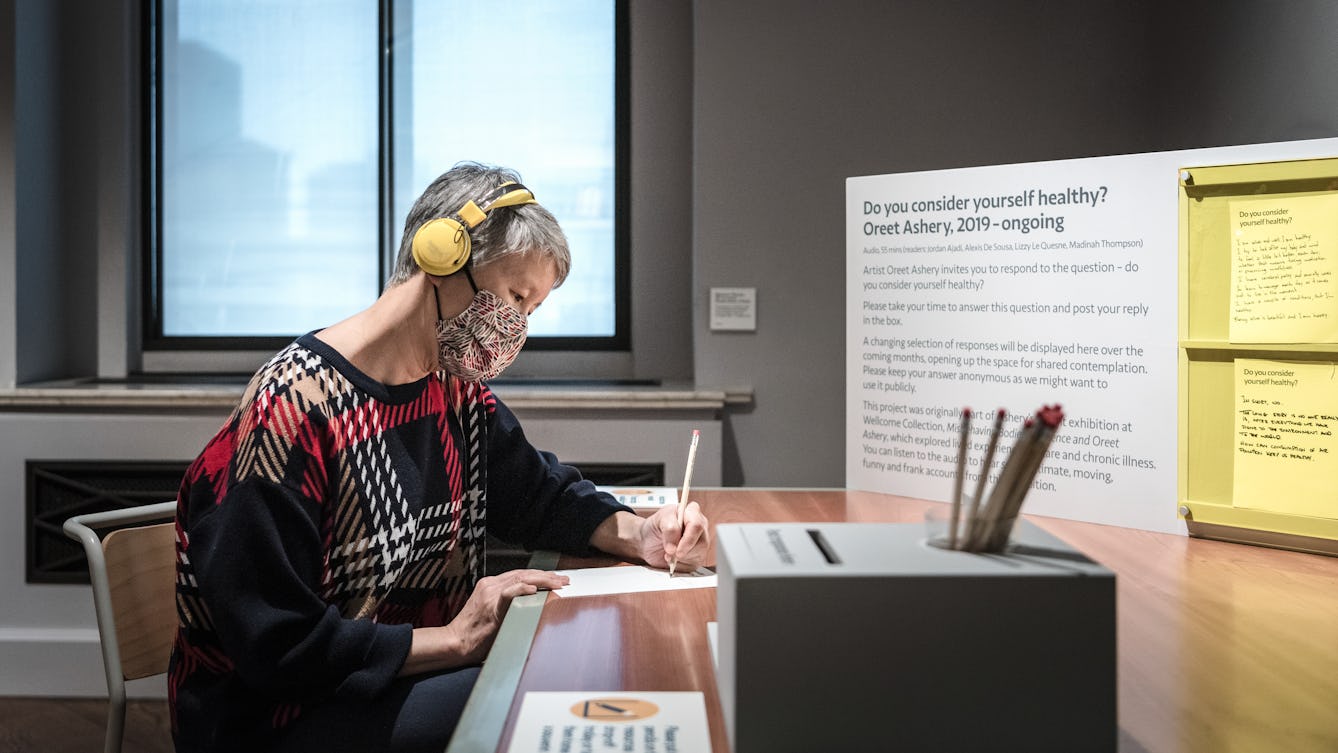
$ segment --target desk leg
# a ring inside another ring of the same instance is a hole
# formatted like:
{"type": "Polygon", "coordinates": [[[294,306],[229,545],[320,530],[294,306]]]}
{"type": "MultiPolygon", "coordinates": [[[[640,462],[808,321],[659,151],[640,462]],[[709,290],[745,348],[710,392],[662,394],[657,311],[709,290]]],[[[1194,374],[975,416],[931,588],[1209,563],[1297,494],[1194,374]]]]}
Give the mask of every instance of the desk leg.
{"type": "MultiPolygon", "coordinates": [[[[498,748],[508,714],[512,704],[548,593],[544,591],[514,599],[509,607],[458,724],[446,753],[495,753],[498,748]]],[[[539,551],[533,554],[529,563],[530,568],[548,570],[556,569],[558,553],[539,551]]]]}

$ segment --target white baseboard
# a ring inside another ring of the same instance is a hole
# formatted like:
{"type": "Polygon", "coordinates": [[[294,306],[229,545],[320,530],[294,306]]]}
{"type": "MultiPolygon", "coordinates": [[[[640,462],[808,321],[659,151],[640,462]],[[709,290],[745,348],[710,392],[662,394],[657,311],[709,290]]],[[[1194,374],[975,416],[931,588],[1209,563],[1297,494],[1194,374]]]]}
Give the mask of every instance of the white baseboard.
{"type": "MultiPolygon", "coordinates": [[[[81,697],[107,697],[107,688],[97,629],[0,628],[0,679],[0,696],[81,697]]],[[[127,682],[127,694],[130,698],[151,699],[166,698],[166,675],[127,682]]]]}

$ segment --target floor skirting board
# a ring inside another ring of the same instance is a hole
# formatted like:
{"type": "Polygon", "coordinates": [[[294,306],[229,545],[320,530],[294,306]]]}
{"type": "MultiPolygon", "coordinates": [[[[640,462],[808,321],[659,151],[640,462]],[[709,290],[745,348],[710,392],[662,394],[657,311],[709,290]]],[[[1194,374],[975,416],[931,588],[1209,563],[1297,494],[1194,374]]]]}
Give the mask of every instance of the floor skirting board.
{"type": "MultiPolygon", "coordinates": [[[[0,676],[0,696],[77,697],[106,698],[107,689],[97,629],[0,628],[0,676]]],[[[127,682],[127,694],[129,698],[154,699],[167,697],[165,675],[127,682]]]]}

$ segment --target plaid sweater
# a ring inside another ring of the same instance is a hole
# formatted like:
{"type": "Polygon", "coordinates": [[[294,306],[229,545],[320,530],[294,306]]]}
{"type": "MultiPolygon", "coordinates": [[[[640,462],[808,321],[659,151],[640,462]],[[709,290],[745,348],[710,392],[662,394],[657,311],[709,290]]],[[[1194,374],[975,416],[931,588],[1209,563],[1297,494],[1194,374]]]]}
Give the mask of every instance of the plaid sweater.
{"type": "Polygon", "coordinates": [[[188,470],[179,495],[177,525],[179,627],[168,677],[177,751],[261,750],[306,708],[327,698],[371,698],[389,686],[408,655],[412,628],[445,624],[461,609],[483,571],[484,530],[527,547],[584,553],[595,527],[621,507],[551,455],[531,447],[512,413],[482,384],[434,374],[412,384],[389,386],[373,381],[315,336],[305,335],[279,353],[253,377],[240,404],[188,470]]]}

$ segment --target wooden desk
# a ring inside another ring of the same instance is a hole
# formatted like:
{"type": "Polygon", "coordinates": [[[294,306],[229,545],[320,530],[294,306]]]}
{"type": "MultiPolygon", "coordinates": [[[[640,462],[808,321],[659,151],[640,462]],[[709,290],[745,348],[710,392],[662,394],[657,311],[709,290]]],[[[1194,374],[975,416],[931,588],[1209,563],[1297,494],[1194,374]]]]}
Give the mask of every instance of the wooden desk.
{"type": "MultiPolygon", "coordinates": [[[[1338,559],[1033,516],[1031,520],[1117,573],[1120,753],[1332,753],[1338,750],[1338,559]]],[[[715,590],[702,589],[570,599],[547,596],[526,661],[517,664],[519,682],[496,750],[505,752],[524,692],[567,690],[703,691],[715,753],[729,753],[704,623],[715,620],[715,590]]],[[[713,524],[776,521],[920,522],[933,503],[863,492],[722,489],[694,491],[713,524]]],[[[562,559],[561,567],[579,567],[610,562],[562,559]]]]}

